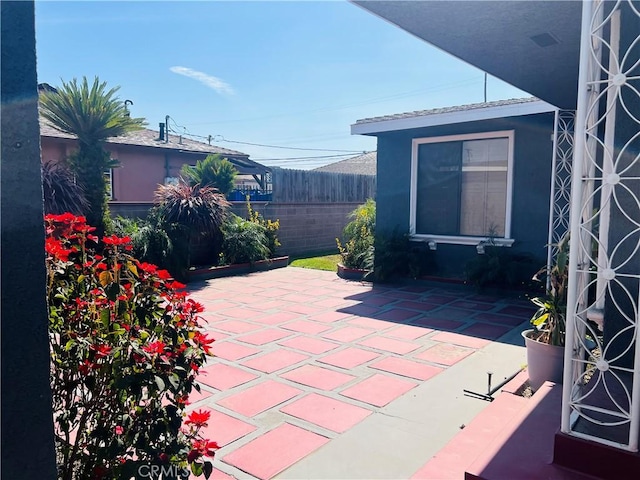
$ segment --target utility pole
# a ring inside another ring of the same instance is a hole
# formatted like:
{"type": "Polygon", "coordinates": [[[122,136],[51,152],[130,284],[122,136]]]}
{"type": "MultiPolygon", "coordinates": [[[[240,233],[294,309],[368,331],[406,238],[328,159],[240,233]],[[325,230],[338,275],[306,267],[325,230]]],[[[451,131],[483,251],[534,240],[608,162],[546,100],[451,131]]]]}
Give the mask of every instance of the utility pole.
{"type": "Polygon", "coordinates": [[[485,71],[484,76],[484,103],[488,102],[487,101],[487,74],[485,71]]]}

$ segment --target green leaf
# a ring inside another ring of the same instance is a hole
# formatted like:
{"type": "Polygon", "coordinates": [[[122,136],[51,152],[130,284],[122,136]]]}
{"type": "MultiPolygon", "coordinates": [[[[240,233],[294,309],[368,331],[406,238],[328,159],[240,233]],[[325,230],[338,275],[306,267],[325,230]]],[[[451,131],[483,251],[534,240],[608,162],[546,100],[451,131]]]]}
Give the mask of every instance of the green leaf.
{"type": "Polygon", "coordinates": [[[545,313],[545,314],[538,316],[540,317],[535,317],[533,318],[531,323],[536,326],[539,326],[545,323],[549,317],[549,313],[545,313]]]}
{"type": "Polygon", "coordinates": [[[205,461],[203,467],[204,475],[206,479],[208,479],[212,473],[213,469],[213,465],[212,462],[208,461],[205,461]]]}
{"type": "Polygon", "coordinates": [[[177,390],[179,386],[180,380],[179,376],[175,374],[173,374],[168,377],[168,379],[170,384],[174,392],[175,391],[177,390]]]}
{"type": "Polygon", "coordinates": [[[100,320],[104,326],[105,328],[109,326],[110,317],[110,313],[109,309],[104,308],[106,309],[101,310],[100,313],[100,320]]]}
{"type": "Polygon", "coordinates": [[[164,381],[160,376],[156,375],[154,377],[154,381],[156,385],[160,391],[164,391],[166,388],[165,382],[164,381]]]}
{"type": "Polygon", "coordinates": [[[198,476],[202,475],[203,471],[203,465],[195,462],[191,464],[191,470],[194,475],[198,476]]]}
{"type": "Polygon", "coordinates": [[[73,339],[70,339],[66,344],[64,349],[65,351],[69,351],[76,343],[73,339]]]}

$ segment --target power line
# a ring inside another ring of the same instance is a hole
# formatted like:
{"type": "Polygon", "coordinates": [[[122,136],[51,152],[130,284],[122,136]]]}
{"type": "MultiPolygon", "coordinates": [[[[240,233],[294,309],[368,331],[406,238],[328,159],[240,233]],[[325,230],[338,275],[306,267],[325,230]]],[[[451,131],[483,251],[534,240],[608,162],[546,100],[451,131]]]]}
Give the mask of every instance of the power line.
{"type": "MultiPolygon", "coordinates": [[[[295,157],[275,158],[259,158],[253,159],[256,161],[303,161],[313,159],[321,159],[334,158],[349,157],[353,156],[353,152],[349,154],[332,155],[314,156],[295,157]]],[[[364,154],[371,152],[361,151],[357,154],[364,154]]]]}

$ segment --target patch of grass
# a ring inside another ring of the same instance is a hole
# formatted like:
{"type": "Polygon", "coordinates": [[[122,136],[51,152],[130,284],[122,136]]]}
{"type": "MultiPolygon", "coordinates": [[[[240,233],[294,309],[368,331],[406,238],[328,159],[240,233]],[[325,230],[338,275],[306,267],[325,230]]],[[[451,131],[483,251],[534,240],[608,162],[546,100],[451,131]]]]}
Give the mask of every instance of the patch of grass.
{"type": "Polygon", "coordinates": [[[330,271],[336,271],[336,265],[341,262],[341,258],[340,254],[332,254],[330,255],[319,256],[313,257],[296,259],[291,262],[289,266],[297,267],[330,271]]]}

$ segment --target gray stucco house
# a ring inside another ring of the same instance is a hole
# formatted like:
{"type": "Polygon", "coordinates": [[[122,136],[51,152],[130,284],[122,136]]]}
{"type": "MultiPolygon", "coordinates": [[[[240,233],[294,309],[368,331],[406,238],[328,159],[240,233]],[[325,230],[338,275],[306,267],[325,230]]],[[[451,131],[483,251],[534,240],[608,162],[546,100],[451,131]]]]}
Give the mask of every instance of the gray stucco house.
{"type": "Polygon", "coordinates": [[[462,276],[467,261],[484,252],[484,245],[490,241],[516,252],[540,259],[540,265],[546,261],[546,245],[548,237],[551,165],[555,106],[531,97],[412,112],[359,120],[352,127],[352,133],[376,136],[378,140],[377,169],[377,231],[386,236],[394,231],[402,234],[409,233],[412,241],[425,242],[434,253],[439,274],[462,276]]]}

